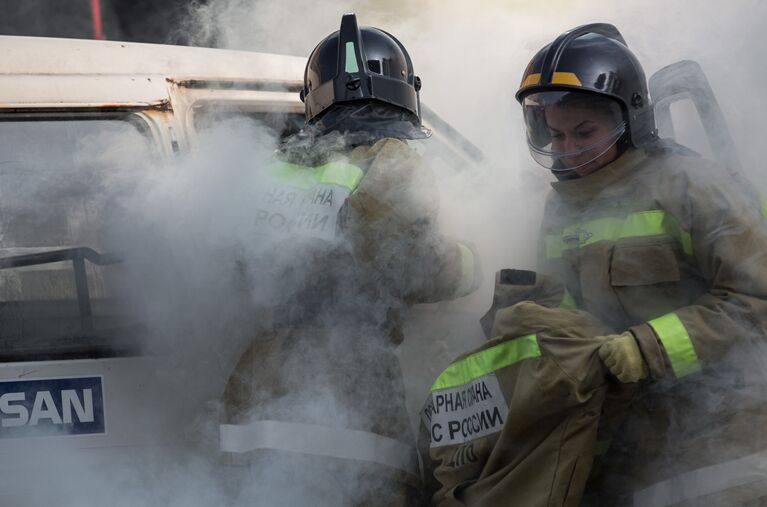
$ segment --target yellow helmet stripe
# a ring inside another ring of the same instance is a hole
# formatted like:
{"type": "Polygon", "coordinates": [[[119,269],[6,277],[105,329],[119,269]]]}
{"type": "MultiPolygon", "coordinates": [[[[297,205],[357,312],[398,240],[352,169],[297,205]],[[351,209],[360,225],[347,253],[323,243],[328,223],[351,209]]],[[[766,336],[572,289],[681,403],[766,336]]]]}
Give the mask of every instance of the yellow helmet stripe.
{"type": "Polygon", "coordinates": [[[551,82],[551,84],[567,85],[578,86],[582,86],[581,82],[575,73],[569,72],[554,72],[551,82]]]}
{"type": "MultiPolygon", "coordinates": [[[[551,82],[552,85],[568,85],[581,87],[582,83],[575,73],[569,72],[554,72],[551,82]]],[[[540,84],[541,78],[541,73],[531,73],[524,78],[520,86],[520,89],[531,86],[540,84]]]]}
{"type": "Polygon", "coordinates": [[[533,73],[527,75],[523,80],[520,86],[522,88],[533,85],[539,84],[541,77],[541,73],[533,73]]]}

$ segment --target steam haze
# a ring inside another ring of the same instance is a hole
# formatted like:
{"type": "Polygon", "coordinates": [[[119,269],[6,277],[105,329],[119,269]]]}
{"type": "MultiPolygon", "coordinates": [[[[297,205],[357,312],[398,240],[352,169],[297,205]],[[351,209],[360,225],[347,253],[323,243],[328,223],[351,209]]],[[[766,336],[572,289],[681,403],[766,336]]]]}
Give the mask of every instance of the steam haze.
{"type": "MultiPolygon", "coordinates": [[[[395,35],[408,48],[417,74],[424,80],[420,99],[483,150],[486,157],[485,163],[454,172],[438,160],[430,161],[440,181],[442,230],[476,245],[482,258],[485,285],[471,297],[440,305],[438,310],[417,312],[406,329],[406,339],[399,352],[405,374],[409,412],[415,415],[432,380],[451,359],[482,342],[478,319],[489,305],[494,271],[506,267],[535,269],[538,229],[551,175],[532,161],[527,149],[520,107],[514,98],[523,70],[535,52],[565,30],[587,23],[606,22],[617,26],[644,67],[647,78],[662,67],[685,59],[697,61],[706,73],[725,116],[747,175],[762,189],[767,187],[758,137],[764,130],[767,99],[760,86],[767,76],[762,62],[767,61],[767,42],[762,21],[767,18],[767,4],[756,0],[744,0],[728,3],[687,1],[663,2],[658,0],[622,2],[566,1],[488,1],[470,4],[456,1],[390,2],[247,2],[235,0],[215,0],[199,11],[196,21],[205,24],[199,39],[222,47],[284,53],[307,56],[320,39],[338,29],[341,13],[356,12],[360,24],[379,27],[395,35]]],[[[699,121],[690,114],[677,125],[677,140],[709,156],[699,121]]]]}
{"type": "MultiPolygon", "coordinates": [[[[355,12],[361,25],[376,26],[393,34],[405,45],[423,82],[421,100],[485,152],[485,162],[458,171],[428,152],[424,152],[438,178],[441,195],[440,222],[444,233],[474,243],[482,258],[484,285],[471,297],[417,309],[405,329],[405,342],[398,351],[404,372],[408,409],[413,420],[434,377],[454,358],[483,341],[478,320],[490,304],[494,271],[503,268],[535,269],[537,238],[545,195],[553,176],[533,162],[528,153],[520,108],[514,98],[523,70],[535,52],[565,30],[589,22],[615,23],[644,66],[647,76],[664,66],[683,59],[697,60],[707,74],[729,124],[746,171],[759,188],[767,188],[761,151],[767,101],[761,85],[767,81],[767,36],[764,31],[767,3],[756,0],[724,3],[688,1],[494,1],[350,2],[214,0],[191,9],[186,34],[199,45],[307,56],[318,42],[339,27],[342,13],[355,12]]],[[[77,476],[75,480],[40,477],[45,484],[28,505],[100,505],[100,499],[117,498],[115,505],[173,505],[195,507],[226,505],[239,495],[215,466],[220,396],[228,374],[258,325],[259,312],[304,281],[258,278],[260,290],[245,289],[233,268],[240,258],[263,255],[271,246],[248,229],[257,207],[247,189],[257,187],[276,145],[270,135],[250,124],[227,123],[210,131],[196,150],[176,166],[159,168],[137,183],[139,190],[111,217],[118,233],[108,242],[126,258],[125,290],[152,296],[135,302],[158,341],[144,343],[152,353],[173,352],[171,361],[155,373],[158,380],[177,387],[182,399],[164,400],[159,406],[193,406],[197,411],[178,432],[201,445],[193,456],[154,456],[140,472],[129,466],[116,472],[77,476]]],[[[332,394],[324,393],[311,409],[317,421],[352,418],[336,406],[332,394]]],[[[693,123],[679,134],[680,140],[703,146],[698,128],[693,123]]],[[[271,484],[277,471],[263,469],[257,478],[271,484]]],[[[263,505],[279,504],[279,492],[270,492],[263,505]]],[[[94,471],[85,463],[69,463],[68,469],[94,471]]],[[[290,499],[296,505],[311,498],[290,499]]]]}
{"type": "MultiPolygon", "coordinates": [[[[608,22],[617,26],[644,67],[648,79],[657,69],[687,58],[699,62],[707,74],[730,127],[746,172],[763,187],[758,135],[763,129],[767,98],[758,84],[764,82],[767,47],[762,22],[767,14],[767,4],[756,0],[741,0],[728,3],[684,1],[664,2],[657,0],[620,2],[566,1],[484,1],[467,6],[466,2],[429,0],[422,2],[389,1],[325,2],[301,1],[275,2],[232,0],[214,0],[197,11],[189,27],[199,43],[211,43],[223,47],[307,56],[317,43],[339,26],[342,13],[355,12],[361,25],[377,26],[397,36],[410,53],[417,73],[424,79],[420,99],[486,152],[487,160],[480,172],[442,180],[442,215],[450,232],[479,242],[488,279],[500,266],[530,267],[534,261],[535,237],[549,174],[530,159],[525,143],[521,110],[514,98],[523,70],[535,52],[565,30],[590,22],[608,22]],[[466,193],[467,183],[478,192],[466,193]],[[490,182],[492,190],[482,185],[490,182]]],[[[696,124],[688,131],[677,135],[695,148],[705,147],[696,124]]],[[[491,294],[486,288],[479,295],[485,302],[491,294]]]]}

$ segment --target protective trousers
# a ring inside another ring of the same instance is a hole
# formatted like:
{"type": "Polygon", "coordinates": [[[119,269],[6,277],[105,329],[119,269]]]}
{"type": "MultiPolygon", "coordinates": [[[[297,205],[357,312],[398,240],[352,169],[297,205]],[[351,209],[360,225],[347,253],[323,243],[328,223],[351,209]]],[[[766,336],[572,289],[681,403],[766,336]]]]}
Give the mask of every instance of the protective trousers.
{"type": "Polygon", "coordinates": [[[221,430],[221,447],[231,465],[239,465],[242,482],[237,489],[242,498],[257,505],[408,506],[418,504],[417,459],[406,414],[402,413],[404,394],[399,366],[390,344],[363,339],[366,329],[345,329],[340,326],[329,330],[307,327],[285,330],[255,342],[242,357],[231,377],[224,396],[225,417],[221,430]],[[358,339],[350,341],[350,333],[358,339]]]}

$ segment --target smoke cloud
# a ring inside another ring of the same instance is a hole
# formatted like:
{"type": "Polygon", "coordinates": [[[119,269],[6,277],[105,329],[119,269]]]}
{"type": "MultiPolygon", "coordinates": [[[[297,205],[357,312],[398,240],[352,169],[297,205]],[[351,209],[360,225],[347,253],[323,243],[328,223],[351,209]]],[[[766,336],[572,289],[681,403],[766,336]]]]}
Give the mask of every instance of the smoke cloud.
{"type": "MultiPolygon", "coordinates": [[[[405,325],[405,342],[398,351],[404,375],[409,415],[414,423],[428,385],[450,360],[484,340],[478,320],[490,303],[493,273],[500,268],[534,269],[542,209],[551,174],[530,160],[520,110],[514,96],[524,67],[536,51],[566,29],[596,20],[617,25],[649,75],[662,67],[682,59],[697,60],[707,73],[735,139],[746,172],[759,187],[766,188],[758,137],[763,130],[767,99],[758,86],[764,82],[767,47],[761,21],[767,17],[767,5],[757,0],[740,0],[727,4],[688,1],[564,2],[487,1],[470,6],[465,2],[428,0],[421,2],[342,2],[213,0],[191,8],[186,34],[200,45],[307,56],[319,40],[338,28],[342,13],[355,11],[361,24],[379,27],[397,36],[408,49],[424,84],[420,99],[484,151],[485,161],[459,170],[444,163],[444,156],[419,146],[437,175],[441,195],[440,224],[444,233],[474,243],[482,258],[485,283],[473,296],[416,309],[405,325]]],[[[285,497],[284,478],[292,475],[291,463],[255,465],[246,487],[235,470],[222,468],[217,457],[220,398],[230,372],[271,309],[307,283],[306,273],[287,279],[279,276],[289,264],[303,262],[301,245],[293,243],[289,250],[253,230],[253,218],[260,208],[252,190],[262,187],[278,141],[260,126],[245,122],[225,122],[207,131],[194,151],[172,166],[151,160],[136,164],[137,145],[127,142],[105,153],[84,141],[82,156],[106,158],[118,171],[100,185],[119,194],[109,213],[109,232],[98,240],[125,260],[115,276],[145,324],[144,352],[164,358],[146,379],[168,387],[147,405],[160,414],[168,411],[187,423],[176,430],[181,440],[195,443],[183,452],[154,449],[131,461],[122,455],[105,457],[110,467],[92,464],[84,455],[64,464],[52,439],[33,449],[20,445],[13,447],[8,458],[25,470],[33,470],[37,459],[54,462],[36,477],[42,485],[30,492],[24,483],[0,491],[16,505],[99,505],[103,504],[205,506],[252,502],[261,505],[317,505],[315,495],[324,495],[322,477],[285,497]],[[271,256],[273,269],[254,273],[241,259],[271,256]],[[286,255],[273,257],[275,247],[286,255]]],[[[267,415],[287,413],[298,404],[312,423],[354,425],[357,415],[320,384],[268,408],[267,415]]],[[[691,119],[679,132],[680,140],[704,147],[699,127],[691,119]]],[[[342,475],[339,470],[333,480],[347,484],[362,478],[342,475]]],[[[56,178],[34,183],[44,190],[57,184],[56,178]]]]}

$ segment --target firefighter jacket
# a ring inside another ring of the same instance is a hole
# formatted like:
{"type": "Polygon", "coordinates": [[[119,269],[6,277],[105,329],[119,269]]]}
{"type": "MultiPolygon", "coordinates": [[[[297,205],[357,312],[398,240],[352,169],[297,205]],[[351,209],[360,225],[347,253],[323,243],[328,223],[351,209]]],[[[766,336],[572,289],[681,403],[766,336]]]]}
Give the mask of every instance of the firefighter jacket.
{"type": "MultiPolygon", "coordinates": [[[[265,470],[286,456],[300,456],[307,461],[302,480],[291,479],[289,472],[299,466],[286,461],[285,491],[292,491],[312,478],[328,475],[335,491],[323,501],[329,505],[407,505],[417,496],[417,465],[414,441],[405,409],[404,388],[394,346],[402,339],[400,316],[409,303],[441,300],[467,294],[478,282],[472,249],[437,233],[434,223],[438,208],[438,196],[433,174],[420,157],[401,140],[383,139],[371,146],[360,146],[348,152],[330,154],[311,167],[287,162],[276,164],[259,199],[264,208],[254,218],[268,244],[260,258],[248,260],[244,269],[256,298],[265,279],[277,287],[265,303],[272,309],[232,373],[224,394],[224,423],[221,427],[221,446],[235,462],[265,459],[265,470]],[[406,490],[388,483],[414,485],[406,490]]],[[[316,488],[312,497],[323,496],[316,488]]]]}
{"type": "Polygon", "coordinates": [[[626,504],[659,506],[694,500],[699,495],[723,495],[725,505],[737,505],[728,490],[747,488],[754,496],[765,493],[764,475],[738,469],[740,460],[767,449],[765,381],[765,336],[767,325],[767,235],[755,201],[729,182],[725,170],[697,157],[657,151],[649,153],[631,149],[602,170],[581,179],[555,182],[545,208],[540,248],[543,271],[561,277],[579,308],[596,316],[616,334],[630,329],[651,372],[605,457],[604,476],[600,489],[607,505],[626,504]],[[723,482],[725,475],[740,479],[723,482]]]}
{"type": "Polygon", "coordinates": [[[434,383],[422,413],[419,448],[424,466],[425,479],[432,506],[578,506],[591,468],[600,414],[607,390],[605,371],[597,352],[604,339],[598,338],[609,329],[588,313],[566,308],[570,302],[561,285],[550,278],[530,272],[504,270],[497,274],[493,307],[482,320],[483,327],[492,339],[477,349],[461,356],[444,370],[434,383]]]}

